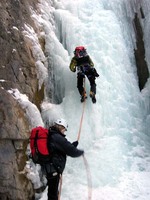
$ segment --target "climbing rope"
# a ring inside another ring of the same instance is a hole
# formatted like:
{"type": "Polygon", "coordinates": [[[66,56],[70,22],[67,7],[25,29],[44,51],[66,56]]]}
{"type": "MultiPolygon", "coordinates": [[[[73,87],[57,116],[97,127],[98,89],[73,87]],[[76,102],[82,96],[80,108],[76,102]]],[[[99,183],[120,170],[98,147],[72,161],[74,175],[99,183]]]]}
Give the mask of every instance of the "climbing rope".
{"type": "MultiPolygon", "coordinates": [[[[88,186],[88,200],[91,200],[92,198],[92,182],[90,170],[88,163],[85,157],[85,155],[81,156],[83,157],[84,164],[86,169],[87,178],[88,186]]],[[[85,107],[86,101],[84,101],[83,104],[82,113],[80,121],[79,131],[78,132],[77,141],[79,141],[81,133],[82,126],[83,124],[83,120],[85,107]]],[[[60,178],[59,193],[59,195],[58,200],[60,200],[60,196],[62,187],[62,175],[60,178]]],[[[84,87],[84,91],[85,89],[85,77],[83,81],[84,87]]]]}
{"type": "Polygon", "coordinates": [[[87,177],[88,185],[88,200],[91,200],[92,198],[92,180],[89,166],[87,161],[85,157],[85,155],[81,156],[83,157],[84,164],[86,168],[87,177]]]}
{"type": "MultiPolygon", "coordinates": [[[[83,102],[82,113],[80,121],[79,132],[78,131],[77,141],[79,141],[81,133],[81,132],[83,121],[84,114],[85,106],[86,101],[83,102]]],[[[84,92],[85,90],[85,77],[83,80],[84,88],[84,92]]]]}
{"type": "MultiPolygon", "coordinates": [[[[89,166],[87,161],[85,157],[85,155],[81,156],[83,157],[84,164],[86,169],[87,176],[88,188],[88,200],[91,200],[92,198],[92,180],[89,166]]],[[[82,114],[81,116],[79,130],[77,140],[79,141],[81,133],[81,131],[83,123],[84,112],[85,108],[86,101],[83,102],[82,114]]],[[[83,81],[84,81],[84,91],[85,89],[85,77],[83,81]]]]}

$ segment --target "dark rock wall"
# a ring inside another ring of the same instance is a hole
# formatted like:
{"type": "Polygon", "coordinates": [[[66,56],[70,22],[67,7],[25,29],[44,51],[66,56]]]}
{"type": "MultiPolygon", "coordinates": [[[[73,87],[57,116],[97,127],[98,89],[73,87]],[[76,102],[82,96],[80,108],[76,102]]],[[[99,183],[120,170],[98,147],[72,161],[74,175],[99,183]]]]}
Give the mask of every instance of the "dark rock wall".
{"type": "MultiPolygon", "coordinates": [[[[140,20],[137,13],[135,13],[134,23],[135,27],[136,37],[136,43],[137,47],[134,51],[136,63],[137,68],[137,72],[139,83],[139,87],[141,91],[144,87],[146,83],[148,78],[149,78],[149,72],[146,60],[145,59],[145,48],[143,38],[143,32],[140,22],[140,20]]],[[[142,18],[144,18],[144,16],[141,8],[140,10],[142,18]]]]}
{"type": "Polygon", "coordinates": [[[25,1],[3,0],[0,4],[0,15],[1,19],[0,24],[0,43],[1,47],[0,56],[4,59],[0,59],[0,78],[8,81],[2,84],[6,90],[7,89],[14,87],[18,88],[20,92],[27,94],[30,100],[33,101],[34,99],[34,94],[37,90],[37,83],[34,58],[33,58],[31,49],[29,44],[27,44],[22,33],[24,27],[24,23],[28,24],[34,28],[34,30],[38,32],[37,28],[34,24],[33,20],[30,16],[30,8],[36,9],[36,5],[37,1],[36,0],[28,1],[30,0],[25,1]]]}
{"type": "MultiPolygon", "coordinates": [[[[29,200],[33,198],[34,194],[33,187],[30,181],[27,179],[25,174],[20,172],[24,169],[26,159],[25,152],[29,135],[29,123],[25,112],[14,98],[8,92],[11,88],[18,89],[22,94],[26,94],[31,102],[36,104],[39,109],[44,96],[44,84],[39,92],[38,87],[38,83],[34,57],[33,57],[31,49],[31,44],[26,42],[23,33],[25,23],[31,26],[38,35],[39,30],[32,19],[30,9],[32,9],[38,12],[38,0],[4,0],[0,2],[0,200],[29,200]]],[[[39,39],[39,43],[41,43],[43,51],[44,50],[43,46],[44,42],[39,39]]]]}

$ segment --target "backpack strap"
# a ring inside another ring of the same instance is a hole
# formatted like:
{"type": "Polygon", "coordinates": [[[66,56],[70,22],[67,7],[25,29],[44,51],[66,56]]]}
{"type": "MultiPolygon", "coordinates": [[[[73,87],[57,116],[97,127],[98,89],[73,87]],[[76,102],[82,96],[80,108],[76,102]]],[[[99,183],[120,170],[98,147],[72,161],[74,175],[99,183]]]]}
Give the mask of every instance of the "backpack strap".
{"type": "Polygon", "coordinates": [[[35,151],[38,152],[38,149],[37,142],[39,130],[37,130],[35,135],[34,144],[35,151]]]}

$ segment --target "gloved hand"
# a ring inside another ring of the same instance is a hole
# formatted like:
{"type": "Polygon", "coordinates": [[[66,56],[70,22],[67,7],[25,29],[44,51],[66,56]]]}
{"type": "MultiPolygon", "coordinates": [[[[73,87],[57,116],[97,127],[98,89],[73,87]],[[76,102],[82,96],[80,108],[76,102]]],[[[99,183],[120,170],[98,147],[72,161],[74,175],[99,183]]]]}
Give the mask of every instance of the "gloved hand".
{"type": "Polygon", "coordinates": [[[76,67],[71,71],[76,72],[76,67]]]}
{"type": "Polygon", "coordinates": [[[76,141],[72,143],[76,148],[78,145],[78,141],[76,141]]]}
{"type": "Polygon", "coordinates": [[[82,152],[82,156],[84,156],[84,150],[82,150],[83,154],[82,152]]]}
{"type": "Polygon", "coordinates": [[[96,76],[94,77],[99,77],[99,74],[97,72],[96,70],[94,75],[96,76]]]}
{"type": "Polygon", "coordinates": [[[99,77],[99,75],[96,70],[95,68],[91,68],[91,71],[92,75],[96,76],[94,77],[99,77]]]}

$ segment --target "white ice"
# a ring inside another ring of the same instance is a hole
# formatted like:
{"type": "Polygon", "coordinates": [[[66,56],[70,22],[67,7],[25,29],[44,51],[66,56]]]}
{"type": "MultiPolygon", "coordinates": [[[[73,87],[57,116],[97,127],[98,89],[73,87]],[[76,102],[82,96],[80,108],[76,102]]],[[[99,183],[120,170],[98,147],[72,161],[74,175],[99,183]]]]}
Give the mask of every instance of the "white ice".
{"type": "MultiPolygon", "coordinates": [[[[73,141],[77,139],[78,135],[83,106],[80,102],[80,97],[77,90],[76,83],[76,74],[69,71],[69,64],[75,47],[79,45],[85,46],[95,65],[100,77],[96,79],[97,87],[97,103],[93,104],[89,96],[86,103],[79,144],[79,148],[84,149],[86,158],[88,162],[91,176],[92,187],[91,190],[93,200],[146,200],[150,199],[150,154],[149,124],[150,120],[149,109],[150,85],[149,81],[141,93],[138,86],[133,48],[136,48],[135,37],[135,33],[131,21],[134,18],[133,11],[139,7],[135,7],[134,1],[119,0],[55,0],[52,5],[52,1],[46,0],[40,2],[41,16],[36,18],[45,33],[46,45],[46,52],[49,65],[49,75],[47,88],[53,92],[51,96],[47,91],[45,99],[42,105],[42,113],[43,121],[50,124],[55,119],[60,116],[68,120],[69,128],[67,135],[68,140],[73,141]]],[[[63,176],[63,183],[62,187],[61,200],[74,200],[78,199],[83,200],[88,199],[88,183],[85,165],[82,158],[73,159],[68,157],[67,164],[63,176]]],[[[86,89],[88,95],[89,93],[89,83],[86,79],[86,89]]],[[[40,200],[46,200],[46,190],[40,200]]],[[[144,33],[145,40],[149,42],[147,32],[144,33]]],[[[144,8],[145,14],[147,8],[141,0],[141,4],[144,8]]],[[[146,52],[147,56],[146,59],[149,60],[148,54],[149,50],[149,45],[146,52]]],[[[142,21],[143,27],[147,27],[145,22],[142,21]]],[[[36,45],[34,50],[36,53],[36,45]]],[[[147,16],[146,20],[150,19],[147,16]]]]}

